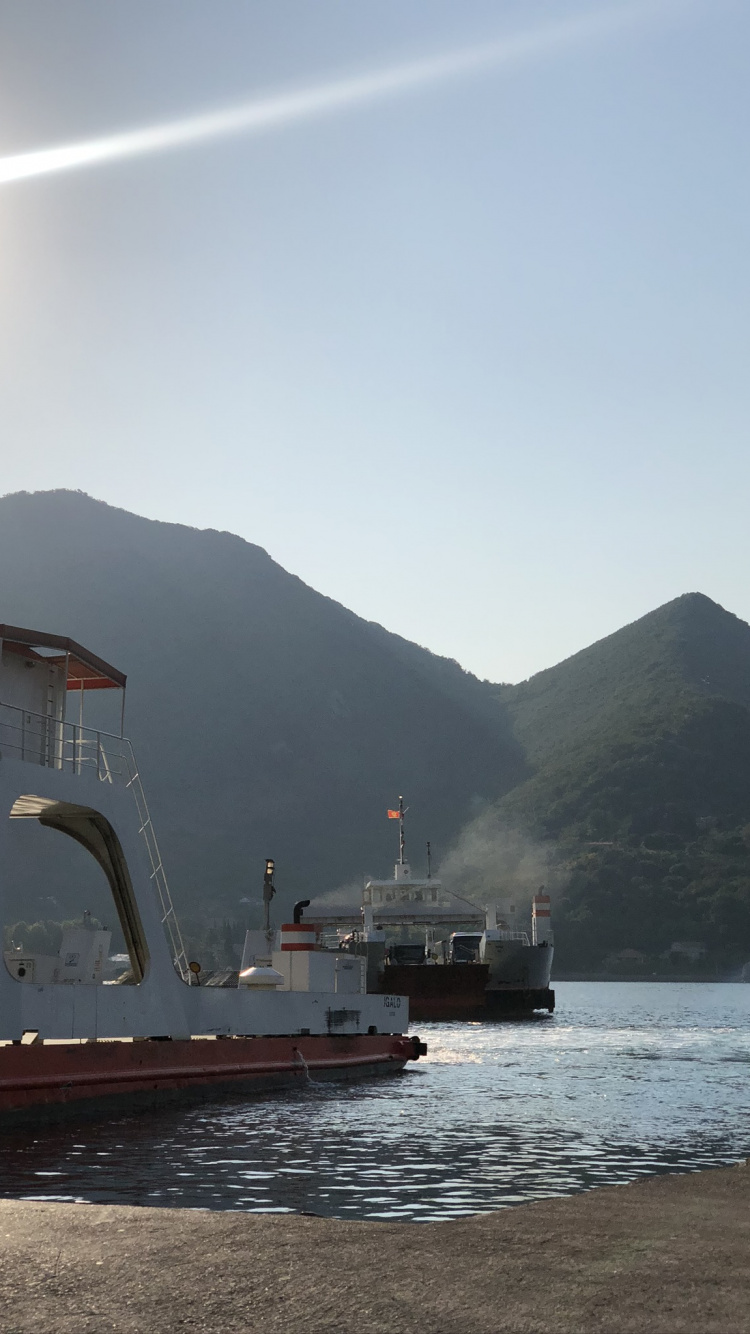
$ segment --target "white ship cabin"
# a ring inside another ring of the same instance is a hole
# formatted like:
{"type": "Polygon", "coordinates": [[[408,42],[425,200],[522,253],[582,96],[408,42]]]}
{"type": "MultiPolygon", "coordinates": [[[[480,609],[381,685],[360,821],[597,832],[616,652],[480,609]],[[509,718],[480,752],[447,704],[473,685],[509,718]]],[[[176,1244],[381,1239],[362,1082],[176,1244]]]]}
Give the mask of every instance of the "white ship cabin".
{"type": "Polygon", "coordinates": [[[436,924],[460,921],[483,923],[484,915],[482,910],[446,889],[440,880],[433,877],[412,878],[410,864],[406,861],[396,863],[392,880],[367,880],[363,893],[363,909],[372,911],[373,924],[436,924]]]}
{"type": "MultiPolygon", "coordinates": [[[[89,773],[111,783],[122,762],[122,729],[126,676],[71,639],[0,624],[0,759],[15,760],[76,774],[89,773]],[[83,728],[83,700],[87,691],[104,689],[123,692],[119,710],[120,738],[83,728]]],[[[94,927],[85,912],[82,924],[65,926],[57,955],[34,953],[19,944],[3,951],[6,966],[14,980],[41,985],[56,983],[101,984],[105,979],[112,932],[94,927]]],[[[10,812],[11,818],[36,817],[42,823],[63,825],[56,817],[63,807],[35,796],[18,796],[10,812]]],[[[81,830],[74,827],[71,807],[66,809],[68,831],[80,838],[81,830]]]]}
{"type": "Polygon", "coordinates": [[[337,897],[329,899],[325,896],[312,902],[307,912],[308,917],[326,927],[356,929],[361,927],[364,919],[368,927],[401,926],[422,926],[463,923],[471,926],[484,924],[484,911],[447,890],[437,878],[413,878],[409,862],[396,862],[394,879],[385,880],[370,879],[366,881],[360,902],[343,902],[337,897]]]}
{"type": "Polygon", "coordinates": [[[396,863],[394,878],[389,880],[367,880],[363,893],[363,904],[376,909],[385,905],[394,905],[399,903],[415,905],[449,906],[452,896],[444,890],[441,882],[437,878],[423,879],[412,879],[409,863],[396,863]]]}
{"type": "MultiPolygon", "coordinates": [[[[72,639],[0,623],[0,761],[14,762],[0,769],[0,786],[17,793],[9,805],[10,820],[32,820],[68,835],[89,851],[106,875],[124,937],[133,983],[140,983],[154,960],[143,918],[158,910],[174,966],[188,985],[193,982],[132,748],[124,733],[126,675],[72,639]],[[92,691],[116,692],[109,708],[97,706],[97,717],[108,714],[114,720],[111,732],[84,725],[84,702],[92,691]],[[145,851],[149,890],[155,892],[155,902],[139,903],[128,864],[138,865],[145,851]],[[24,777],[10,772],[18,762],[46,769],[46,777],[24,777]],[[128,825],[137,845],[127,856],[120,842],[128,825]],[[98,791],[95,806],[79,803],[93,795],[92,783],[98,791]],[[119,838],[111,815],[122,832],[119,838]]],[[[110,933],[94,932],[84,917],[84,926],[64,936],[58,956],[5,952],[5,963],[15,980],[45,984],[49,981],[103,983],[110,933]]],[[[0,860],[4,856],[0,834],[0,860]]]]}
{"type": "Polygon", "coordinates": [[[0,624],[0,753],[10,758],[34,762],[49,767],[80,772],[83,765],[93,765],[106,772],[108,746],[102,744],[102,734],[94,731],[83,734],[83,704],[85,692],[104,689],[121,691],[120,739],[123,731],[126,676],[68,637],[41,634],[32,630],[0,624]]]}

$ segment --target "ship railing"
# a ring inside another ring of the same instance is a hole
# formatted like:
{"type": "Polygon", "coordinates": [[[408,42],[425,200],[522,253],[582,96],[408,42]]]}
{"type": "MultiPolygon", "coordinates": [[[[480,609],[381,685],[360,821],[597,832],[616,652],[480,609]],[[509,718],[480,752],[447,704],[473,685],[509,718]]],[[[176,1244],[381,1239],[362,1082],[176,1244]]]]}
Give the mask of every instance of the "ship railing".
{"type": "Polygon", "coordinates": [[[100,781],[129,789],[135,801],[140,833],[146,845],[152,882],[175,966],[184,981],[190,984],[193,980],[161,857],[132,746],[128,739],[67,721],[33,713],[15,706],[0,702],[0,755],[45,767],[75,774],[94,773],[100,781]]]}
{"type": "Polygon", "coordinates": [[[74,723],[34,713],[8,704],[0,703],[0,754],[44,767],[75,773],[95,771],[101,780],[125,786],[128,782],[128,743],[126,739],[96,729],[86,728],[74,723]]]}
{"type": "Polygon", "coordinates": [[[507,942],[516,941],[528,946],[530,943],[528,933],[523,931],[499,930],[498,937],[502,941],[507,942]]]}

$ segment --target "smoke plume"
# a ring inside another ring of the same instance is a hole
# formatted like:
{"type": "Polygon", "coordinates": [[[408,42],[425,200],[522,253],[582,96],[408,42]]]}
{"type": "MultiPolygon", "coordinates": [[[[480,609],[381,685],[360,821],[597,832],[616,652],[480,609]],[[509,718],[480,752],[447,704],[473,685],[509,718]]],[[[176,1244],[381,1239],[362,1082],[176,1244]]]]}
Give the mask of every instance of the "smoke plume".
{"type": "Polygon", "coordinates": [[[482,906],[495,903],[508,906],[514,904],[519,915],[528,909],[532,895],[543,885],[552,890],[562,887],[562,875],[557,863],[555,845],[535,839],[531,834],[508,822],[495,808],[489,807],[463,829],[455,845],[441,862],[438,874],[444,887],[482,906]]]}

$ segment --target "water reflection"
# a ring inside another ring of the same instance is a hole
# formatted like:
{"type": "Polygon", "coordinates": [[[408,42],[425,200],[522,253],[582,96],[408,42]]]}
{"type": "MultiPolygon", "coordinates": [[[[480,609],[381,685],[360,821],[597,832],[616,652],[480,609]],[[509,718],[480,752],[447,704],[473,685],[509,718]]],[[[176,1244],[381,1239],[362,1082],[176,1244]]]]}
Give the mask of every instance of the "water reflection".
{"type": "Polygon", "coordinates": [[[750,1092],[741,1067],[750,1063],[750,987],[631,984],[560,984],[556,1018],[532,1024],[452,1024],[420,1026],[430,1048],[429,1058],[397,1079],[345,1087],[322,1084],[279,1095],[69,1127],[5,1135],[0,1194],[36,1198],[263,1211],[290,1211],[363,1218],[445,1219],[662,1171],[682,1171],[731,1162],[750,1153],[750,1092]]]}

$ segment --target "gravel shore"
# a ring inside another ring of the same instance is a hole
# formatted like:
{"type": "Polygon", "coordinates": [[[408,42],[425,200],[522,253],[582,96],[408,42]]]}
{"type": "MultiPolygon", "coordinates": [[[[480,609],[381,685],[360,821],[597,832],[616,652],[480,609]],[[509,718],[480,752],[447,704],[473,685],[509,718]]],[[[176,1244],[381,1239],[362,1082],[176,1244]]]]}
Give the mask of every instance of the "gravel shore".
{"type": "Polygon", "coordinates": [[[174,1331],[281,1334],[382,1334],[620,1334],[632,1330],[644,1334],[750,1334],[750,1166],[650,1178],[625,1186],[599,1189],[573,1197],[542,1201],[448,1223],[424,1224],[343,1221],[304,1216],[0,1201],[0,1327],[4,1334],[110,1334],[170,1334],[174,1331]]]}

